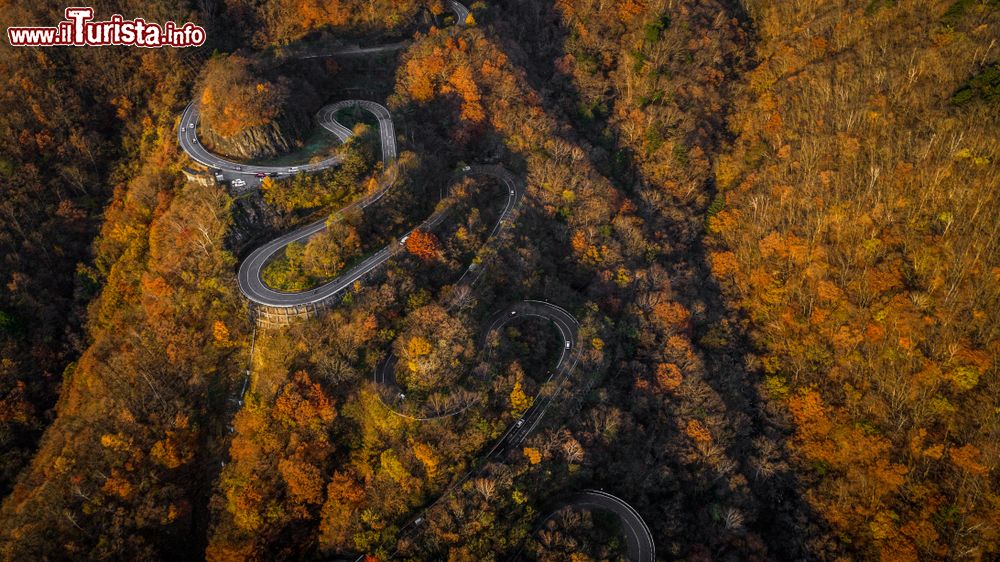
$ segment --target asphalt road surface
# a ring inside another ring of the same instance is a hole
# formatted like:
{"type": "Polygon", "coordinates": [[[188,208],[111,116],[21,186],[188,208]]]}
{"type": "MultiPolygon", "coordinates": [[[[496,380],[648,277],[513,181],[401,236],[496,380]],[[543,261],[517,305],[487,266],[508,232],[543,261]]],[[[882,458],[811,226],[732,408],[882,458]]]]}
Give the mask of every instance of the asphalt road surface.
{"type": "Polygon", "coordinates": [[[191,159],[215,171],[221,172],[227,181],[242,179],[250,186],[258,186],[261,180],[255,176],[259,173],[270,175],[274,177],[292,175],[297,173],[314,172],[338,165],[341,161],[340,157],[336,156],[317,162],[291,166],[265,166],[236,162],[215,154],[204,147],[198,139],[197,132],[200,119],[199,108],[197,102],[192,102],[183,112],[178,130],[178,141],[180,146],[191,159]]]}
{"type": "Polygon", "coordinates": [[[290,58],[304,59],[325,58],[335,56],[358,56],[399,51],[405,49],[410,45],[409,40],[395,43],[372,47],[362,47],[355,45],[317,53],[305,54],[294,56],[290,58]]]}
{"type": "MultiPolygon", "coordinates": [[[[374,381],[381,386],[385,397],[379,395],[383,403],[394,414],[420,421],[427,421],[456,415],[467,409],[471,404],[464,404],[450,410],[426,415],[413,415],[405,413],[399,407],[404,396],[395,379],[394,370],[396,359],[391,352],[375,370],[374,381]]],[[[523,188],[507,170],[498,166],[477,166],[468,166],[460,175],[486,175],[497,179],[503,187],[506,198],[505,206],[483,246],[487,246],[512,220],[512,215],[523,194],[523,188]]],[[[471,288],[480,278],[485,269],[479,264],[472,263],[463,273],[462,277],[455,283],[453,293],[457,298],[449,303],[449,307],[457,306],[471,294],[471,288]]],[[[448,212],[445,208],[441,213],[448,212]]]]}
{"type": "MultiPolygon", "coordinates": [[[[398,244],[390,244],[337,278],[314,289],[294,293],[279,291],[269,287],[262,281],[262,271],[271,260],[280,255],[289,244],[305,242],[326,228],[327,220],[321,220],[288,233],[254,250],[239,268],[238,283],[242,293],[253,303],[274,308],[290,308],[321,303],[336,297],[355,282],[377,268],[403,248],[398,244]]],[[[193,160],[212,169],[222,172],[227,179],[241,178],[249,185],[259,185],[258,174],[277,176],[319,171],[339,164],[341,160],[336,156],[317,162],[295,166],[266,166],[238,163],[215,154],[204,147],[198,139],[199,110],[197,102],[192,102],[183,112],[178,130],[178,140],[181,147],[193,160]]],[[[375,102],[360,100],[346,100],[326,106],[319,111],[317,118],[319,124],[345,142],[354,134],[351,130],[336,120],[336,113],[342,109],[359,107],[373,114],[378,120],[384,167],[387,171],[387,181],[377,192],[341,209],[341,213],[354,209],[362,209],[381,199],[392,185],[394,178],[394,164],[397,154],[395,130],[391,116],[387,108],[375,102]]],[[[509,185],[508,204],[494,230],[494,235],[505,223],[519,196],[516,183],[505,171],[483,167],[476,172],[494,175],[509,185]]],[[[450,0],[450,8],[455,12],[459,25],[464,25],[469,11],[455,0],[450,0]]],[[[444,217],[443,211],[434,214],[413,230],[434,228],[444,217]]]]}
{"type": "MultiPolygon", "coordinates": [[[[290,243],[303,243],[328,227],[325,219],[285,234],[254,250],[241,264],[238,275],[239,286],[245,297],[256,304],[276,308],[289,308],[321,303],[337,296],[355,282],[377,268],[404,248],[399,243],[392,243],[364,260],[340,276],[316,288],[301,292],[289,293],[268,287],[262,280],[262,271],[270,261],[281,255],[290,243]]],[[[391,115],[386,107],[374,102],[361,100],[346,100],[323,107],[317,115],[318,123],[345,143],[353,134],[352,130],[337,121],[336,115],[340,110],[358,107],[373,114],[378,121],[383,160],[388,179],[378,191],[341,209],[340,213],[354,209],[363,209],[380,200],[391,187],[394,179],[394,165],[397,155],[395,130],[391,115]]],[[[272,175],[318,171],[339,163],[339,158],[335,157],[311,164],[293,167],[260,166],[236,163],[216,155],[204,148],[197,139],[196,133],[198,121],[197,105],[193,103],[185,110],[179,133],[180,146],[196,161],[210,167],[232,173],[253,175],[259,173],[272,175]]],[[[498,167],[478,166],[464,171],[464,173],[490,175],[501,181],[507,188],[507,203],[490,236],[496,235],[506,224],[521,194],[519,185],[508,172],[498,167]]],[[[414,229],[404,234],[401,239],[412,234],[413,230],[428,230],[440,223],[448,209],[444,209],[434,214],[414,229]]]]}
{"type": "Polygon", "coordinates": [[[613,513],[619,518],[625,535],[629,558],[630,562],[653,562],[655,558],[655,545],[652,533],[638,512],[622,499],[601,490],[587,490],[576,495],[564,505],[592,510],[596,509],[613,513]]]}
{"type": "Polygon", "coordinates": [[[518,421],[511,425],[486,456],[498,458],[510,450],[517,448],[538,425],[578,363],[578,356],[575,352],[580,324],[572,314],[558,306],[544,301],[528,300],[516,304],[495,316],[486,333],[491,333],[520,318],[529,317],[539,317],[551,321],[558,329],[564,343],[559,359],[546,380],[542,382],[540,391],[535,397],[531,406],[518,421]]]}
{"type": "Polygon", "coordinates": [[[467,20],[469,14],[469,10],[465,6],[458,2],[454,0],[450,0],[449,5],[450,9],[455,13],[457,20],[457,25],[464,26],[467,20]]]}

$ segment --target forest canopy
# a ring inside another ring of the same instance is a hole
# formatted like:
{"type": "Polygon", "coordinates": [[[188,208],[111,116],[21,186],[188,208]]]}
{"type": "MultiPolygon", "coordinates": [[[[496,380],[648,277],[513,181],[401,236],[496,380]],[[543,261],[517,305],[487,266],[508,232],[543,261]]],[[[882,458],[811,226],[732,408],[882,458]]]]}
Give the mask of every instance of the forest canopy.
{"type": "MultiPolygon", "coordinates": [[[[469,17],[444,0],[236,0],[184,3],[105,1],[98,10],[161,21],[196,21],[211,31],[202,49],[0,49],[0,283],[0,560],[284,560],[288,559],[601,560],[630,556],[636,529],[647,527],[660,560],[991,560],[1000,555],[1000,7],[996,0],[826,0],[502,0],[469,2],[469,17]],[[251,170],[207,170],[178,147],[179,117],[193,101],[201,111],[197,135],[207,149],[244,162],[286,162],[308,151],[311,164],[337,155],[337,165],[306,174],[291,164],[251,170]],[[261,270],[262,281],[280,293],[307,293],[295,307],[261,307],[242,295],[238,267],[256,248],[312,224],[319,230],[283,247],[261,270]],[[368,100],[387,107],[395,134],[357,107],[332,116],[354,133],[344,144],[317,124],[321,106],[346,99],[368,100]],[[585,489],[617,496],[643,523],[578,498],[585,489]],[[351,271],[332,298],[314,298],[320,285],[351,271]]],[[[18,3],[0,10],[5,25],[60,19],[61,7],[18,3]]]]}

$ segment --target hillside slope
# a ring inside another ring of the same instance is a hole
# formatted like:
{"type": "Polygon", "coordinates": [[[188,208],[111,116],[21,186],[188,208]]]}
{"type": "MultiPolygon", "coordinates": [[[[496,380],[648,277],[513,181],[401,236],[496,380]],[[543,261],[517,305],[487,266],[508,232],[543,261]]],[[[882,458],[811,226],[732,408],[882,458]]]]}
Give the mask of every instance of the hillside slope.
{"type": "Polygon", "coordinates": [[[1000,408],[998,371],[1000,350],[1000,104],[996,95],[1000,7],[996,2],[902,1],[804,3],[746,2],[760,37],[759,63],[745,79],[730,126],[737,138],[732,151],[715,169],[722,196],[710,219],[713,270],[746,317],[757,349],[753,361],[766,374],[762,390],[771,405],[787,412],[796,430],[790,444],[809,504],[831,525],[831,532],[809,537],[817,557],[900,560],[986,558],[997,556],[1000,506],[1000,408]]]}
{"type": "MultiPolygon", "coordinates": [[[[1000,543],[1000,329],[1000,168],[1000,7],[995,0],[778,1],[774,0],[502,0],[473,3],[465,26],[456,26],[441,0],[231,0],[199,3],[201,12],[149,3],[148,19],[203,19],[225,57],[196,52],[40,51],[0,52],[0,69],[9,87],[1,111],[0,275],[8,290],[0,296],[0,487],[16,483],[0,508],[0,559],[269,560],[372,557],[420,560],[613,559],[625,552],[616,519],[566,506],[581,490],[596,488],[622,496],[646,519],[660,558],[698,560],[993,559],[1000,543]],[[209,124],[239,137],[243,127],[273,127],[284,109],[298,109],[293,123],[247,145],[244,157],[285,150],[310,127],[314,106],[357,94],[388,106],[399,145],[395,182],[385,197],[309,243],[291,247],[269,275],[301,290],[387,244],[399,254],[347,289],[331,310],[280,329],[256,330],[235,278],[240,256],[281,230],[326,217],[388,177],[375,159],[378,124],[359,112],[339,115],[359,133],[342,168],[266,182],[262,195],[230,196],[223,187],[183,181],[186,158],[176,145],[177,116],[195,95],[198,72],[208,87],[209,124]],[[526,299],[545,299],[579,321],[568,377],[552,379],[569,340],[541,318],[508,308],[526,299]],[[300,39],[315,47],[413,39],[372,57],[291,59],[300,39]],[[544,417],[517,445],[484,455],[534,404],[552,398],[544,417]],[[516,180],[517,204],[500,236],[486,244],[509,189],[479,166],[502,168],[516,180]],[[401,234],[445,206],[451,209],[439,226],[400,242],[401,234]],[[461,405],[460,413],[426,421],[393,411],[438,413],[461,405]],[[249,60],[274,63],[271,79],[249,72],[249,60]],[[390,393],[372,378],[389,370],[399,386],[390,393]],[[470,288],[456,282],[469,271],[484,272],[470,288]],[[498,315],[509,322],[486,336],[498,315]],[[75,90],[66,76],[86,75],[75,90]]],[[[42,21],[52,10],[17,8],[11,20],[42,21]]]]}

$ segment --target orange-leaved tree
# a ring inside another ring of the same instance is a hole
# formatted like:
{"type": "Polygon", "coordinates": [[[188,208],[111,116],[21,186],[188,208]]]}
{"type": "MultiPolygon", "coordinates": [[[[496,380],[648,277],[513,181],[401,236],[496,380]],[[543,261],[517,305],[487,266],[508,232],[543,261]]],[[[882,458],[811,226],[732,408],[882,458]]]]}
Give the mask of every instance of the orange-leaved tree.
{"type": "Polygon", "coordinates": [[[408,252],[425,261],[434,261],[440,257],[440,245],[437,237],[431,233],[421,230],[416,230],[406,240],[405,245],[408,252]]]}

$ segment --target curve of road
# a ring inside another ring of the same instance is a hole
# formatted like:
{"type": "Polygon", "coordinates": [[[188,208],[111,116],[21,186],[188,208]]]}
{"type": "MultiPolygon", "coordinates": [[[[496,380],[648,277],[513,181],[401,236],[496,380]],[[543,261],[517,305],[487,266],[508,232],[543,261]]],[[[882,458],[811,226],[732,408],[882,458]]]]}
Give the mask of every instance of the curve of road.
{"type": "MultiPolygon", "coordinates": [[[[489,336],[510,322],[526,318],[542,318],[554,324],[559,331],[564,343],[559,360],[544,382],[548,383],[554,379],[559,380],[575,368],[576,360],[571,366],[567,362],[576,349],[578,321],[564,309],[543,301],[524,301],[513,305],[492,318],[489,326],[481,338],[481,347],[486,348],[489,336]]],[[[412,410],[408,412],[402,408],[405,397],[396,381],[394,370],[397,358],[392,352],[375,368],[374,381],[383,391],[385,396],[380,398],[384,406],[394,414],[415,421],[429,421],[454,416],[464,412],[477,401],[461,403],[448,410],[415,415],[412,410]]],[[[522,419],[529,419],[530,409],[522,419]]],[[[537,400],[543,396],[540,390],[537,400]]]]}
{"type": "MultiPolygon", "coordinates": [[[[386,261],[397,250],[390,245],[365,260],[341,276],[317,288],[302,292],[288,293],[272,289],[263,282],[261,275],[264,267],[290,244],[307,240],[328,227],[325,219],[290,232],[254,250],[240,266],[238,277],[239,286],[245,297],[257,304],[277,308],[292,307],[322,302],[338,294],[355,281],[386,261]]],[[[346,100],[323,107],[317,115],[318,123],[345,143],[353,136],[353,131],[336,120],[337,111],[354,107],[359,107],[373,114],[378,119],[383,162],[387,171],[387,179],[379,190],[341,209],[340,213],[355,209],[363,209],[381,199],[392,185],[395,178],[393,167],[397,154],[394,125],[388,109],[374,102],[359,100],[346,100]]],[[[228,160],[209,151],[197,140],[198,106],[192,102],[184,112],[178,134],[181,148],[194,160],[206,166],[235,174],[262,174],[273,175],[319,171],[341,163],[340,157],[336,156],[314,163],[298,166],[267,166],[242,164],[228,160]]],[[[432,228],[441,218],[440,213],[432,216],[417,228],[432,228]]]]}
{"type": "Polygon", "coordinates": [[[470,13],[468,9],[461,3],[455,0],[449,0],[449,8],[455,13],[457,19],[456,23],[461,26],[465,26],[470,13]]]}
{"type": "MultiPolygon", "coordinates": [[[[282,292],[269,287],[262,281],[262,271],[269,262],[283,252],[289,244],[304,242],[327,228],[326,219],[305,226],[275,239],[253,251],[241,264],[238,275],[239,286],[245,297],[257,304],[277,308],[287,308],[323,302],[340,293],[355,281],[379,266],[395,254],[399,247],[391,244],[366,259],[340,276],[316,288],[301,292],[282,292]]],[[[321,109],[317,117],[319,124],[345,142],[353,136],[353,132],[335,119],[337,111],[351,107],[359,107],[373,114],[378,119],[383,161],[388,177],[377,191],[341,209],[339,215],[354,209],[364,209],[381,199],[391,187],[395,178],[394,164],[396,157],[395,129],[389,111],[382,105],[370,101],[348,100],[329,105],[321,109]]],[[[441,213],[435,213],[417,228],[432,228],[443,218],[441,213]]]]}
{"type": "MultiPolygon", "coordinates": [[[[419,530],[426,514],[470,478],[482,471],[487,461],[498,458],[520,444],[538,425],[578,363],[576,350],[579,322],[568,311],[551,303],[528,300],[513,305],[492,317],[484,338],[516,319],[528,317],[546,318],[557,327],[565,343],[558,361],[528,410],[506,430],[482,457],[478,466],[449,487],[439,498],[401,528],[399,537],[403,538],[419,530]]],[[[279,237],[256,249],[241,263],[238,274],[239,287],[248,300],[258,305],[277,308],[290,308],[328,301],[398,253],[403,246],[399,243],[392,243],[338,277],[314,289],[295,293],[278,291],[267,286],[261,278],[262,269],[290,244],[307,240],[328,227],[324,219],[305,226],[279,237]]],[[[345,100],[323,107],[317,115],[317,123],[346,143],[354,132],[336,120],[336,114],[343,109],[358,107],[372,113],[378,121],[386,179],[377,191],[341,209],[337,214],[354,209],[363,209],[382,199],[397,179],[394,165],[397,154],[395,131],[389,110],[378,103],[362,100],[345,100]]],[[[191,159],[205,166],[237,176],[255,177],[258,173],[272,176],[320,171],[339,164],[342,158],[335,156],[313,163],[294,166],[267,166],[239,163],[212,153],[199,142],[197,135],[199,115],[197,102],[192,102],[183,112],[178,130],[178,143],[191,159]]],[[[579,496],[595,506],[617,512],[631,532],[629,550],[635,560],[652,562],[654,555],[652,536],[638,513],[624,502],[602,492],[590,490],[579,496]],[[643,530],[644,541],[640,540],[636,529],[643,530]]],[[[507,194],[506,204],[485,244],[496,237],[510,221],[513,212],[523,194],[523,189],[509,172],[498,166],[472,166],[464,168],[463,173],[493,176],[505,186],[507,194]]],[[[473,263],[464,273],[456,285],[471,288],[481,276],[482,268],[473,263]]],[[[383,367],[376,370],[375,382],[395,392],[399,390],[390,371],[383,367]]],[[[441,209],[403,236],[403,240],[415,230],[434,228],[445,216],[448,209],[441,209]]],[[[456,0],[449,0],[449,7],[455,13],[458,25],[465,25],[470,12],[456,0]]],[[[453,306],[469,295],[468,291],[458,291],[459,297],[453,306]]],[[[391,404],[386,404],[390,411],[402,415],[391,404]]],[[[413,419],[433,419],[457,413],[453,412],[429,418],[413,419]]],[[[377,53],[379,48],[367,49],[377,53]]],[[[391,365],[391,359],[382,364],[391,365]]]]}
{"type": "Polygon", "coordinates": [[[630,505],[620,498],[604,491],[591,489],[579,493],[566,503],[563,507],[578,507],[588,509],[597,509],[613,513],[621,521],[626,541],[630,562],[653,562],[655,558],[655,544],[651,531],[639,513],[630,505]]]}
{"type": "MultiPolygon", "coordinates": [[[[252,303],[273,308],[291,308],[326,302],[338,295],[355,282],[384,263],[401,249],[399,244],[391,244],[367,258],[340,276],[318,287],[303,292],[283,292],[267,286],[262,279],[263,268],[290,244],[305,242],[328,227],[325,219],[300,228],[277,238],[253,251],[240,265],[238,279],[240,290],[252,303]]],[[[317,115],[317,123],[346,143],[353,135],[353,131],[336,120],[336,113],[344,109],[359,107],[373,114],[378,122],[386,180],[377,191],[341,209],[338,214],[355,209],[363,209],[380,200],[393,185],[395,178],[394,164],[397,154],[395,129],[389,110],[378,103],[362,100],[345,100],[323,107],[317,115]]],[[[229,160],[211,152],[200,143],[197,136],[199,113],[197,102],[191,102],[183,113],[178,131],[178,140],[181,147],[191,158],[202,165],[235,175],[275,175],[317,172],[339,164],[342,158],[335,156],[313,163],[296,166],[271,166],[244,164],[229,160]]],[[[502,227],[517,201],[519,194],[517,184],[507,171],[476,168],[484,173],[496,176],[509,186],[508,202],[494,230],[494,235],[502,227]]],[[[449,0],[449,7],[455,13],[458,25],[464,25],[470,12],[457,0],[449,0]]],[[[444,217],[444,211],[435,213],[400,239],[404,239],[415,230],[434,228],[444,217]]]]}
{"type": "MultiPolygon", "coordinates": [[[[442,412],[415,415],[404,411],[400,407],[405,396],[396,382],[394,371],[396,356],[391,352],[376,368],[374,374],[374,382],[384,391],[379,397],[385,407],[393,414],[416,421],[428,421],[457,415],[469,408],[475,402],[467,402],[442,412]]],[[[523,188],[507,170],[498,166],[469,166],[463,171],[463,175],[481,175],[492,176],[504,186],[507,197],[507,201],[494,226],[484,243],[484,247],[488,246],[511,221],[512,215],[523,194],[523,188]]],[[[449,304],[449,308],[453,308],[461,304],[471,293],[471,288],[481,276],[484,270],[479,264],[471,263],[456,284],[453,293],[457,297],[449,304]]]]}
{"type": "Polygon", "coordinates": [[[564,342],[559,359],[533,400],[532,404],[519,420],[512,425],[493,448],[487,453],[487,457],[495,457],[501,455],[522,442],[537,426],[570,375],[576,368],[579,358],[576,352],[580,325],[577,319],[564,308],[544,301],[528,300],[515,304],[494,316],[486,335],[497,331],[507,324],[524,317],[538,317],[549,320],[556,326],[564,342]]]}
{"type": "Polygon", "coordinates": [[[563,308],[548,302],[533,300],[526,300],[512,305],[494,315],[483,337],[484,343],[490,335],[509,323],[527,317],[545,318],[555,325],[565,343],[557,363],[533,400],[532,406],[516,421],[507,428],[489,449],[480,456],[478,464],[446,489],[436,500],[421,511],[401,528],[398,534],[399,540],[410,539],[421,530],[428,513],[471,479],[482,473],[489,461],[500,458],[508,452],[516,449],[538,425],[578,363],[577,341],[580,324],[572,314],[563,308]]]}
{"type": "Polygon", "coordinates": [[[238,175],[247,175],[252,176],[257,173],[286,175],[294,173],[319,171],[339,164],[341,160],[338,155],[318,162],[293,166],[265,166],[235,162],[213,153],[203,146],[197,138],[197,129],[200,119],[198,102],[191,102],[183,112],[178,132],[178,140],[181,147],[191,159],[205,166],[238,175]]]}

